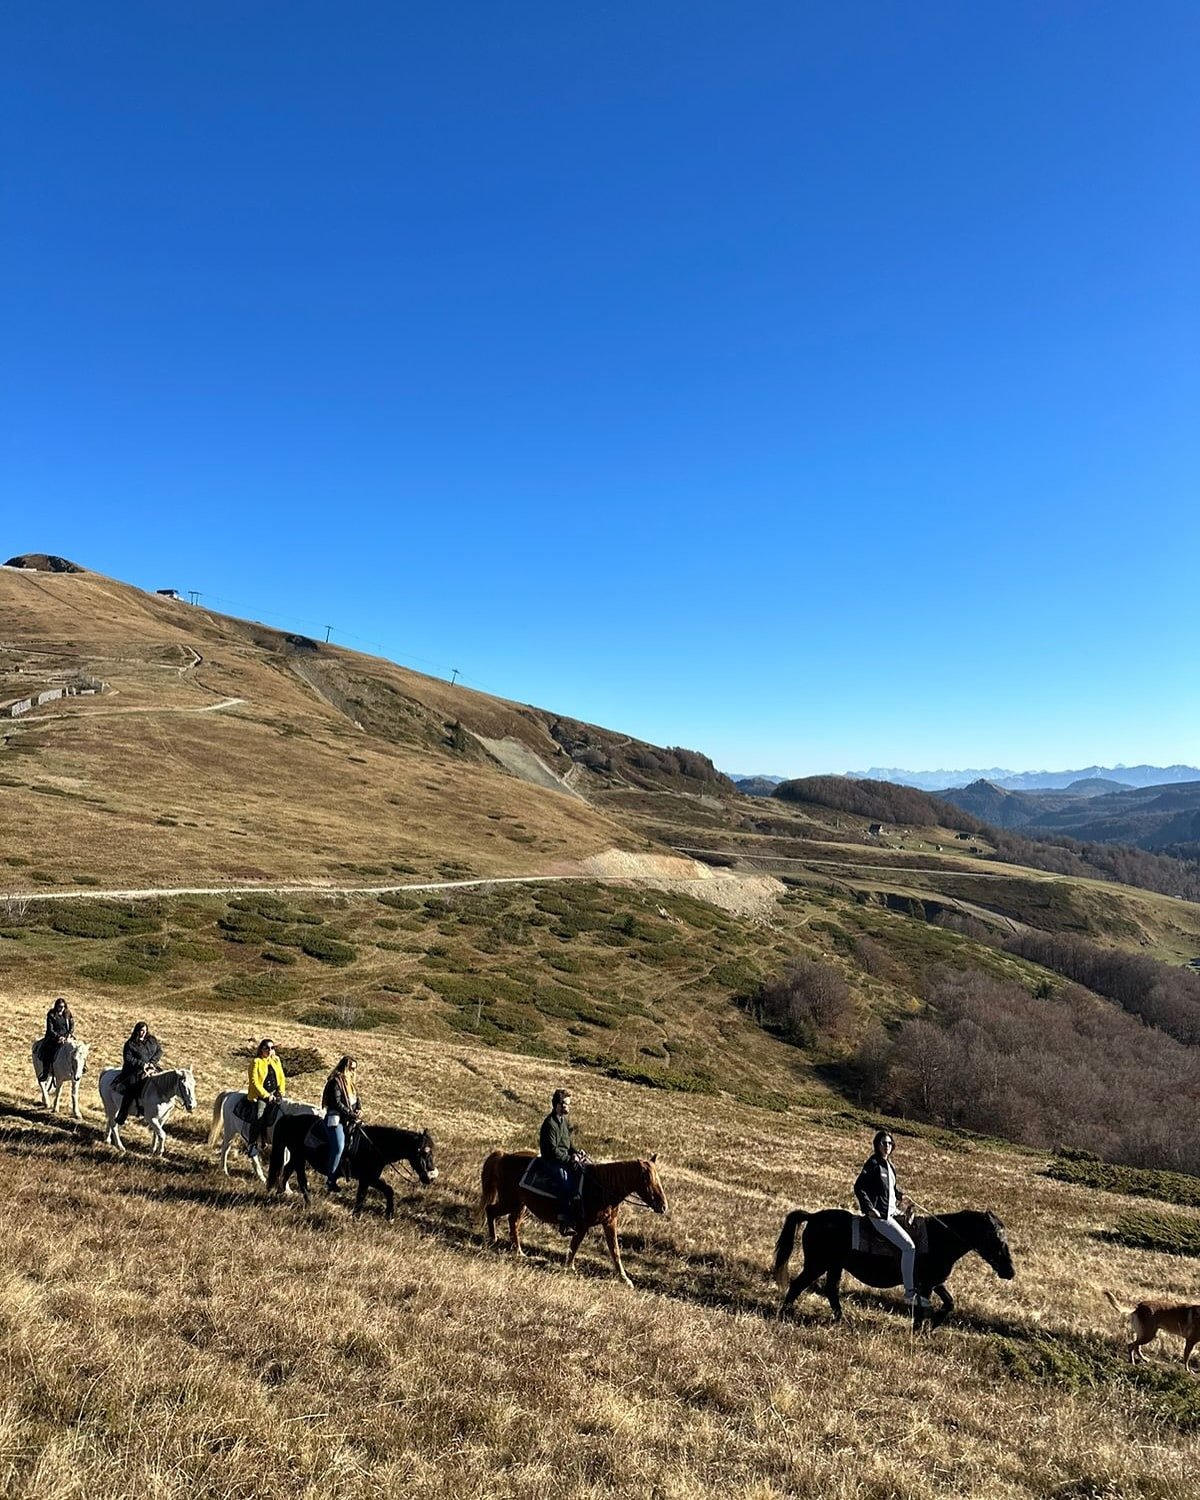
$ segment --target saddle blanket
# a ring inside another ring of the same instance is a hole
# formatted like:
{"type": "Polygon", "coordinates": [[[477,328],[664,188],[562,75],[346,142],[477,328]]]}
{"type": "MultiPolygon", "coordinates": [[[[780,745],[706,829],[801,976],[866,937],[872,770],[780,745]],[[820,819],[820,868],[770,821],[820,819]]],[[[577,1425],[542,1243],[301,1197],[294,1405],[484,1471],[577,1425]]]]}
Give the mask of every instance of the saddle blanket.
{"type": "Polygon", "coordinates": [[[549,1198],[558,1201],[561,1193],[561,1183],[556,1174],[541,1157],[533,1157],[519,1183],[519,1189],[529,1193],[549,1198]]]}
{"type": "MultiPolygon", "coordinates": [[[[858,1214],[852,1220],[851,1250],[868,1255],[884,1255],[899,1258],[899,1250],[873,1228],[870,1220],[858,1214]]],[[[928,1251],[927,1219],[918,1215],[906,1227],[915,1244],[918,1255],[925,1255],[928,1251]]]]}

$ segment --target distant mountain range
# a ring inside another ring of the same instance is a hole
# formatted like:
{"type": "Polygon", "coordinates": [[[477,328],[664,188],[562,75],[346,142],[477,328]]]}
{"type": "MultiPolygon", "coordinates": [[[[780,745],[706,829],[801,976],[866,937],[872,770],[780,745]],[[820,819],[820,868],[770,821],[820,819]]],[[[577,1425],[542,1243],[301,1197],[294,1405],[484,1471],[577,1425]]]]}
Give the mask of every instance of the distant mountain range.
{"type": "Polygon", "coordinates": [[[1065,835],[1083,842],[1122,843],[1157,852],[1172,852],[1191,858],[1200,857],[1200,778],[1142,787],[1107,788],[1106,783],[1090,777],[1064,790],[1012,791],[985,779],[939,793],[940,798],[996,827],[1017,830],[1030,837],[1065,835]]]}
{"type": "Polygon", "coordinates": [[[849,778],[887,781],[934,792],[984,781],[1003,789],[1020,791],[1068,790],[1074,782],[1099,780],[1112,781],[1123,787],[1140,788],[1200,780],[1200,767],[1179,764],[1166,767],[1144,765],[1107,767],[1095,766],[1058,772],[1042,771],[1019,772],[998,768],[961,770],[913,771],[897,768],[873,768],[864,772],[846,772],[849,778]]]}

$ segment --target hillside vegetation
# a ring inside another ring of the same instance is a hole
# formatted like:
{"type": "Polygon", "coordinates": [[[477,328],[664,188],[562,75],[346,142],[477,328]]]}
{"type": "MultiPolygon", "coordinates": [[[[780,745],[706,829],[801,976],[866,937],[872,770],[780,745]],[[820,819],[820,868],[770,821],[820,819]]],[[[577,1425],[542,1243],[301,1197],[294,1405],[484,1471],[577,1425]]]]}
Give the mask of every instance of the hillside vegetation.
{"type": "Polygon", "coordinates": [[[3,725],[0,797],[10,838],[0,856],[0,1115],[16,1229],[0,1246],[0,1431],[7,1493],[92,1495],[119,1473],[125,1493],[259,1496],[267,1473],[294,1494],[743,1496],[1162,1496],[1188,1495],[1200,1428],[1200,1383],[1161,1362],[1137,1372],[1120,1363],[1120,1329],[1101,1292],[1194,1299],[1196,1046],[1194,981],[1179,966],[1200,951],[1200,907],[1048,844],[1028,845],[919,792],[819,777],[772,798],[742,796],[697,752],[657,746],[305,639],[147,595],[90,573],[0,573],[0,697],[28,697],[33,685],[103,680],[103,693],[55,700],[3,725]],[[169,1061],[197,1067],[201,1104],[242,1081],[253,1041],[271,1031],[299,1096],[313,1098],[338,1055],[356,1052],[370,1119],[433,1129],[442,1177],[428,1193],[408,1192],[394,1228],[320,1199],[309,1212],[213,1174],[202,1118],[172,1121],[173,1156],[116,1160],[98,1143],[94,1079],[142,1014],[166,1042],[169,1061]],[[781,1327],[764,1273],[785,1211],[841,1204],[882,1119],[898,1137],[901,1177],[932,1210],[991,1206],[1009,1223],[1019,1280],[1002,1285],[975,1259],[955,1273],[958,1325],[913,1344],[894,1297],[860,1294],[839,1330],[814,1300],[781,1327]],[[531,1143],[553,1087],[567,1081],[594,1156],[659,1153],[672,1216],[626,1215],[626,1261],[639,1293],[620,1292],[595,1245],[576,1281],[560,1274],[557,1238],[533,1228],[527,1264],[482,1253],[474,1213],[479,1164],[489,1148],[531,1143]],[[35,1108],[28,1049],[54,994],[67,994],[92,1049],[80,1128],[49,1121],[35,1108]]]}

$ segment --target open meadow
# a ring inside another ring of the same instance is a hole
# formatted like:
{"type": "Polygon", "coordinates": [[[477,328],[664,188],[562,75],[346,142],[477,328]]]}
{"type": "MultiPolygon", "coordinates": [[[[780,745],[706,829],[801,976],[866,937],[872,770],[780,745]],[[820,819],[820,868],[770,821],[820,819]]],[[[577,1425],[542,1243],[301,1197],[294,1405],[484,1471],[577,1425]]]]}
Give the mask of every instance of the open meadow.
{"type": "MultiPolygon", "coordinates": [[[[783,1214],[794,1206],[845,1205],[871,1126],[834,1107],[781,1112],[628,1084],[493,1049],[363,1033],[352,1038],[369,1119],[432,1129],[441,1178],[426,1190],[400,1180],[396,1223],[386,1224],[376,1200],[356,1223],[343,1202],[268,1199],[236,1154],[232,1179],[222,1179],[205,1144],[213,1094],[239,1083],[261,1016],[195,1014],[156,996],[151,1007],[171,1061],[196,1068],[201,1104],[196,1117],[175,1116],[167,1158],[150,1160],[142,1127],[129,1128],[130,1156],[119,1160],[101,1143],[95,1075],[116,1057],[131,1009],[91,998],[81,1030],[93,1044],[82,1125],[42,1117],[28,1064],[28,1043],[40,1028],[42,996],[28,989],[5,1003],[1,1075],[6,1213],[0,1256],[0,1468],[5,1493],[30,1497],[317,1494],[776,1496],[1191,1496],[1200,1455],[1200,1383],[1180,1372],[1174,1341],[1161,1340],[1144,1375],[1122,1364],[1119,1325],[1101,1294],[1194,1296],[1195,1261],[1116,1246],[1103,1238],[1129,1199],[1045,1178],[1046,1156],[897,1125],[899,1175],[929,1207],[993,1206],[1009,1227],[1018,1279],[1004,1284],[972,1256],[951,1281],[960,1309],[950,1326],[914,1341],[897,1295],[851,1292],[843,1326],[811,1295],[784,1324],[766,1271],[783,1214]],[[476,1218],[479,1164],[492,1147],[530,1144],[553,1087],[567,1078],[575,1090],[577,1123],[597,1158],[658,1153],[670,1216],[625,1211],[623,1245],[634,1291],[616,1282],[598,1234],[585,1243],[577,1276],[563,1271],[561,1242],[546,1226],[526,1228],[527,1260],[484,1250],[476,1218]]],[[[292,1092],[311,1099],[346,1037],[291,1022],[276,1032],[283,1057],[300,1063],[292,1092]]]]}

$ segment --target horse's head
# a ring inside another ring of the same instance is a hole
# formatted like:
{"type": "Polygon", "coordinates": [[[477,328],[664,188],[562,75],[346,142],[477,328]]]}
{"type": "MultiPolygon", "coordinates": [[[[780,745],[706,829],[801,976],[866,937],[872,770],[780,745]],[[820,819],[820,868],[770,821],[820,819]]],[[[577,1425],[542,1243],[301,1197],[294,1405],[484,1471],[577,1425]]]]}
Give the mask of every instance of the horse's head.
{"type": "Polygon", "coordinates": [[[439,1176],[433,1157],[433,1141],[428,1129],[423,1129],[419,1136],[411,1160],[414,1168],[423,1185],[427,1186],[439,1176]]]}
{"type": "Polygon", "coordinates": [[[1016,1276],[1005,1226],[994,1212],[988,1211],[983,1215],[984,1231],[975,1249],[1001,1279],[1010,1280],[1016,1276]]]}
{"type": "Polygon", "coordinates": [[[195,1080],[193,1072],[189,1067],[178,1070],[177,1078],[176,1093],[189,1114],[195,1110],[197,1102],[195,1088],[195,1080]]]}
{"type": "Polygon", "coordinates": [[[648,1159],[640,1161],[641,1179],[637,1192],[644,1202],[656,1213],[663,1214],[668,1211],[667,1200],[656,1165],[656,1154],[652,1154],[648,1159]]]}
{"type": "Polygon", "coordinates": [[[73,1074],[75,1078],[82,1078],[85,1071],[87,1058],[89,1053],[89,1043],[74,1040],[74,1055],[73,1074]]]}

